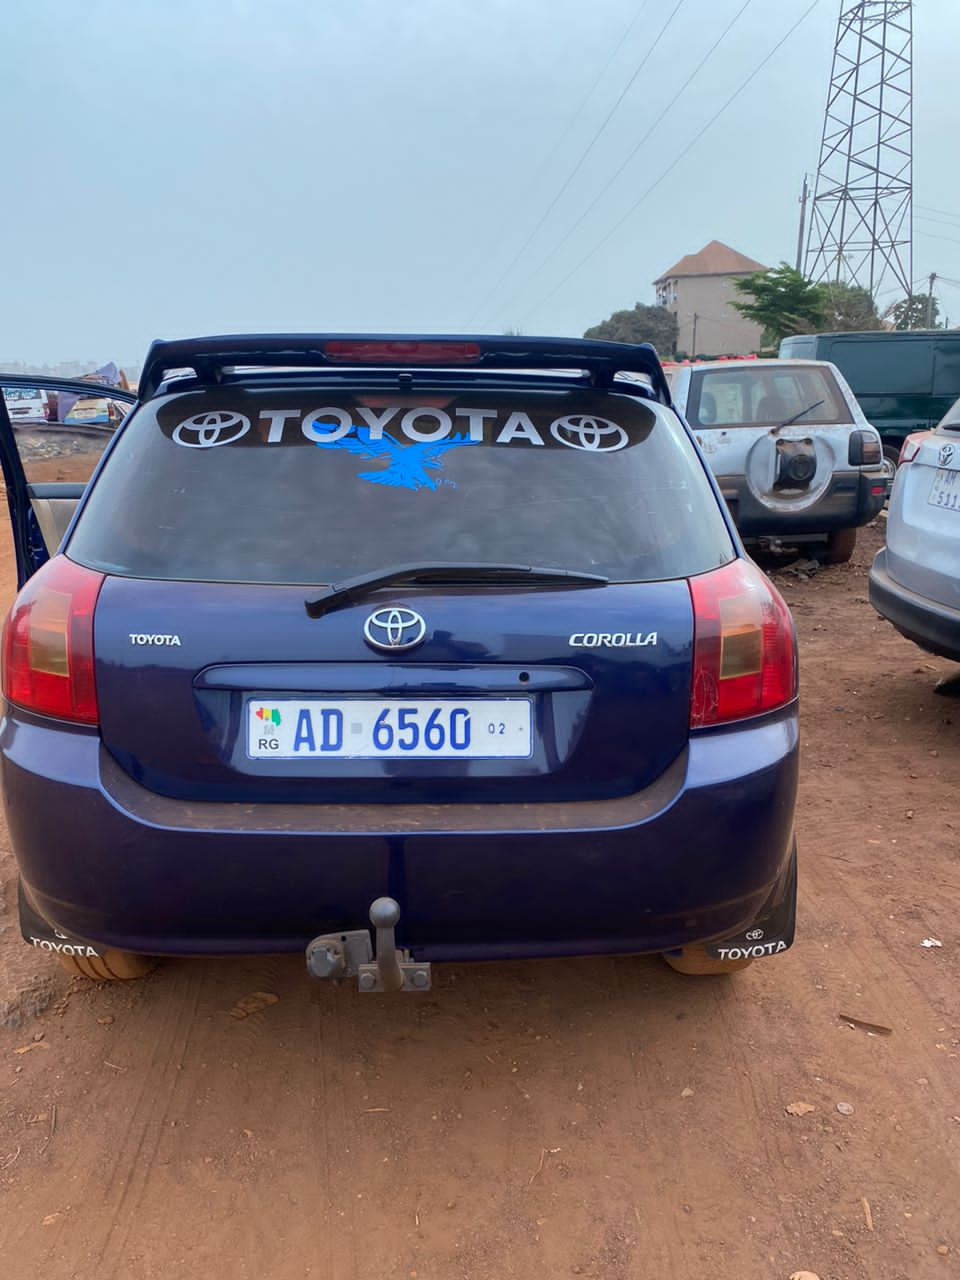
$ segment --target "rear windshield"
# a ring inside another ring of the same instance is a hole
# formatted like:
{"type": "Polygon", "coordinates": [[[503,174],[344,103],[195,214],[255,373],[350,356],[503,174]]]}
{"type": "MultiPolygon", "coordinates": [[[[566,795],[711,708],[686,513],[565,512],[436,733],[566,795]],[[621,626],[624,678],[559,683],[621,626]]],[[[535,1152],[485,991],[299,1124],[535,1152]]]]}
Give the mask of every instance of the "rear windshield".
{"type": "Polygon", "coordinates": [[[759,365],[753,368],[738,368],[692,372],[687,417],[692,426],[701,427],[771,426],[783,423],[797,415],[797,422],[802,425],[850,423],[851,414],[830,371],[816,366],[810,367],[759,365]]]}
{"type": "Polygon", "coordinates": [[[314,388],[272,391],[232,387],[165,397],[141,407],[126,424],[77,524],[68,550],[72,558],[110,574],[186,580],[322,584],[401,563],[528,564],[598,573],[623,582],[699,574],[729,561],[735,553],[720,508],[691,445],[672,412],[628,395],[580,390],[528,390],[347,394],[314,388]]]}

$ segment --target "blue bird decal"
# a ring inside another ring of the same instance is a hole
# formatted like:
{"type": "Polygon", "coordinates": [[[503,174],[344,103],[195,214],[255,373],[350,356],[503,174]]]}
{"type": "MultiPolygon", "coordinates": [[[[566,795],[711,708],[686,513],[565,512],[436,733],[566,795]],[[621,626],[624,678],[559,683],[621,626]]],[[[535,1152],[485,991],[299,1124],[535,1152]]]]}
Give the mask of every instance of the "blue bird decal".
{"type": "Polygon", "coordinates": [[[442,455],[450,449],[481,442],[464,435],[452,436],[446,440],[401,444],[385,433],[380,439],[372,440],[368,427],[354,427],[354,434],[333,441],[315,440],[319,448],[342,450],[366,459],[388,462],[388,466],[382,470],[358,472],[358,477],[371,483],[406,488],[415,491],[421,489],[435,490],[445,484],[453,486],[454,482],[443,476],[437,477],[429,473],[443,470],[442,455]]]}

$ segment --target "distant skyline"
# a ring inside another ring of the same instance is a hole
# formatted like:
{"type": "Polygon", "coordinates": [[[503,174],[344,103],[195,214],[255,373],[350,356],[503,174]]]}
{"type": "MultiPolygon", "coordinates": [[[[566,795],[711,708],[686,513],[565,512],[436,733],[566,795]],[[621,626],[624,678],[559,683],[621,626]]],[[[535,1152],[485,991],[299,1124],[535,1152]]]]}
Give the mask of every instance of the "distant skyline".
{"type": "MultiPolygon", "coordinates": [[[[351,0],[189,0],[6,0],[0,105],[7,190],[0,225],[4,253],[0,362],[140,364],[152,338],[260,330],[458,331],[579,334],[617,309],[655,300],[652,281],[674,262],[716,238],[762,263],[794,262],[802,175],[815,173],[839,0],[820,0],[787,43],[669,173],[669,166],[808,8],[810,0],[682,0],[351,0]],[[741,8],[733,28],[659,124],[657,117],[741,8]],[[648,131],[651,135],[600,199],[595,199],[648,131]],[[578,168],[578,160],[609,114],[609,124],[578,168]],[[646,62],[613,115],[611,111],[644,57],[646,62]]],[[[960,4],[953,0],[919,0],[915,7],[914,275],[918,286],[935,270],[942,315],[960,318],[960,171],[956,165],[955,51],[960,45],[960,4]]]]}

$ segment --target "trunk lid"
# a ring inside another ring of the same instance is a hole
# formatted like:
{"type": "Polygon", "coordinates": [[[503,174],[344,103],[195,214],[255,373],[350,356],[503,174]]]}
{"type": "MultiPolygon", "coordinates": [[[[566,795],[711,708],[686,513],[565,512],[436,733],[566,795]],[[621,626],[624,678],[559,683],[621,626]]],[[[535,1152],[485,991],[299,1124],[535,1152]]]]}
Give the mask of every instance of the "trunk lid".
{"type": "Polygon", "coordinates": [[[688,735],[693,620],[686,581],[618,584],[586,589],[500,588],[390,588],[316,619],[307,616],[303,587],[159,582],[109,577],[101,590],[94,628],[103,744],[124,770],[144,786],[175,798],[248,801],[423,802],[475,799],[521,801],[597,798],[636,791],[656,778],[683,751],[688,735]],[[529,703],[532,729],[529,754],[495,758],[408,757],[348,758],[306,751],[302,758],[254,758],[250,716],[320,702],[350,711],[357,701],[408,706],[468,706],[478,733],[485,708],[501,701],[529,703]],[[426,637],[414,653],[376,653],[364,639],[364,624],[380,608],[397,605],[416,610],[426,623],[426,637]]]}
{"type": "Polygon", "coordinates": [[[688,578],[727,564],[737,552],[697,451],[674,413],[637,392],[537,380],[500,387],[425,384],[407,391],[351,373],[350,390],[307,382],[217,387],[159,396],[133,412],[78,517],[66,555],[106,575],[94,618],[97,683],[104,745],[130,776],[157,792],[188,799],[376,801],[572,799],[624,794],[650,783],[682,752],[688,734],[693,626],[688,578]],[[371,618],[384,609],[384,618],[419,615],[423,631],[379,647],[371,618]],[[410,565],[439,567],[444,578],[377,584],[367,579],[410,565]],[[306,609],[337,582],[353,591],[317,617],[306,609]],[[503,566],[541,566],[539,580],[502,582],[503,566]]]}

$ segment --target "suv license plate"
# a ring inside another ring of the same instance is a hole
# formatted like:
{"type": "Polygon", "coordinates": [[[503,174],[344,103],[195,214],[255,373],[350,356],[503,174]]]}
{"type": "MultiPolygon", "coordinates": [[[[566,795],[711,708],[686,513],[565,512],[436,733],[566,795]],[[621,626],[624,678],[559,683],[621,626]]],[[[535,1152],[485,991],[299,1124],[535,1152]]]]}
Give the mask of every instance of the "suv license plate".
{"type": "Polygon", "coordinates": [[[247,704],[247,753],[250,758],[286,760],[327,758],[356,759],[523,759],[532,756],[532,702],[525,698],[472,700],[298,699],[249,700],[247,704]]]}
{"type": "Polygon", "coordinates": [[[928,503],[937,507],[960,512],[960,470],[953,470],[945,468],[936,468],[928,499],[928,503]]]}

